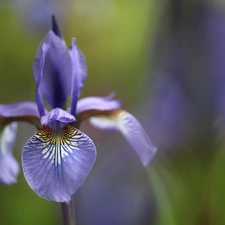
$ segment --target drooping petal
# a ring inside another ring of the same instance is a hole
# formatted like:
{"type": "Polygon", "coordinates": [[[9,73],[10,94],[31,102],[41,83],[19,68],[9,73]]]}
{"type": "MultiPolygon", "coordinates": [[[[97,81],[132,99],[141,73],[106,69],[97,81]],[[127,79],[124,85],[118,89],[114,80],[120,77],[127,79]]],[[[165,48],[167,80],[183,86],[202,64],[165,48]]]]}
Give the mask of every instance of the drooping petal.
{"type": "Polygon", "coordinates": [[[76,114],[80,113],[84,111],[91,110],[103,110],[101,111],[108,110],[115,110],[120,108],[121,106],[121,102],[118,100],[113,99],[114,95],[115,94],[112,94],[106,97],[87,97],[79,100],[77,104],[77,112],[76,114]]]}
{"type": "Polygon", "coordinates": [[[17,162],[13,156],[12,154],[12,150],[14,143],[16,135],[17,127],[17,123],[14,122],[4,127],[3,131],[1,132],[0,133],[0,183],[10,185],[8,184],[16,183],[17,179],[17,176],[19,172],[19,167],[17,162]]]}
{"type": "Polygon", "coordinates": [[[83,183],[90,171],[95,161],[96,155],[96,149],[94,144],[90,138],[82,132],[71,126],[68,125],[60,130],[54,130],[48,127],[45,127],[30,138],[23,148],[22,159],[22,164],[25,177],[30,187],[40,196],[46,199],[58,202],[69,202],[72,196],[83,183]]]}
{"type": "Polygon", "coordinates": [[[43,72],[43,77],[40,84],[40,92],[45,99],[52,108],[60,107],[58,108],[64,108],[65,103],[69,93],[70,93],[71,89],[72,63],[69,52],[67,50],[62,39],[55,35],[53,31],[49,31],[48,33],[40,45],[33,65],[33,70],[36,83],[37,83],[40,75],[40,70],[39,72],[41,62],[43,55],[42,45],[44,43],[49,46],[49,49],[46,56],[43,72]]]}
{"type": "Polygon", "coordinates": [[[7,104],[0,104],[0,116],[5,117],[14,117],[30,115],[37,116],[38,118],[39,114],[38,109],[36,103],[32,102],[17,102],[19,103],[7,104]]]}
{"type": "Polygon", "coordinates": [[[126,139],[138,154],[144,166],[146,166],[156,153],[156,149],[152,144],[149,138],[141,125],[135,117],[129,113],[123,110],[118,110],[114,112],[109,116],[99,117],[92,117],[90,120],[91,124],[96,127],[100,129],[115,129],[120,130],[126,139]]]}
{"type": "Polygon", "coordinates": [[[3,105],[5,104],[0,104],[0,125],[6,125],[16,121],[21,121],[30,123],[36,126],[36,127],[40,127],[40,122],[38,109],[36,103],[32,102],[20,102],[18,103],[11,104],[3,105]]]}
{"type": "MultiPolygon", "coordinates": [[[[41,124],[46,126],[47,125],[52,125],[57,121],[62,123],[64,124],[71,123],[75,121],[75,117],[71,115],[71,114],[66,111],[63,110],[59,108],[56,108],[47,113],[42,117],[41,118],[41,124]]],[[[55,126],[51,126],[53,127],[55,126]]]]}
{"type": "Polygon", "coordinates": [[[69,49],[70,56],[72,61],[73,68],[72,73],[72,79],[71,98],[71,102],[70,107],[71,105],[70,111],[72,115],[75,115],[76,113],[76,107],[79,96],[84,84],[87,74],[87,68],[85,59],[83,54],[80,49],[76,46],[76,41],[74,37],[72,40],[72,44],[69,49]]]}

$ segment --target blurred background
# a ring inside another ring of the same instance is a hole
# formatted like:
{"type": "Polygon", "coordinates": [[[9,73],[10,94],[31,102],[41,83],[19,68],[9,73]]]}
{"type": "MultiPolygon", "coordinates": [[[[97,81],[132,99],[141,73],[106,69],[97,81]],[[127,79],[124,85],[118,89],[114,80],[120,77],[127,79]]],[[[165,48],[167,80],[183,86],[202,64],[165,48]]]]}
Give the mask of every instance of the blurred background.
{"type": "MultiPolygon", "coordinates": [[[[148,0],[67,0],[63,1],[55,0],[1,0],[0,5],[0,102],[5,104],[26,100],[35,101],[35,87],[32,71],[32,64],[38,45],[51,27],[50,16],[55,13],[68,46],[72,37],[76,37],[78,45],[82,50],[86,58],[88,67],[88,76],[81,96],[97,95],[104,96],[115,90],[117,98],[122,100],[124,109],[135,115],[143,125],[152,141],[158,149],[156,156],[146,168],[142,166],[137,156],[121,135],[114,132],[101,132],[94,129],[86,121],[81,129],[92,138],[96,144],[98,152],[97,160],[90,174],[84,184],[74,196],[77,225],[191,225],[225,225],[225,182],[224,178],[225,164],[225,0],[162,0],[158,1],[148,0]]],[[[40,198],[27,185],[21,169],[17,184],[10,186],[0,186],[0,225],[41,224],[45,225],[62,224],[60,205],[40,198]]],[[[14,153],[19,162],[23,145],[36,130],[30,125],[20,124],[14,153]]]]}

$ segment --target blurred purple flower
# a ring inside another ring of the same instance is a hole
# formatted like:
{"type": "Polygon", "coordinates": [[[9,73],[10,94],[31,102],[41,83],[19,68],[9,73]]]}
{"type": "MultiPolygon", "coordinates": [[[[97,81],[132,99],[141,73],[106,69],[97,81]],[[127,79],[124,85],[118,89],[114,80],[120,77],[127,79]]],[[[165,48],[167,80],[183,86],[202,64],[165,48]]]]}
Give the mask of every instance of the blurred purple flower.
{"type": "MultiPolygon", "coordinates": [[[[33,71],[36,84],[36,103],[30,102],[23,102],[7,105],[0,105],[0,122],[7,127],[12,125],[14,121],[23,121],[31,123],[38,128],[38,132],[31,137],[26,143],[23,149],[22,156],[22,164],[24,175],[30,187],[40,196],[46,199],[61,202],[69,202],[71,197],[83,183],[90,171],[95,161],[96,155],[96,149],[92,140],[85,134],[78,129],[82,121],[91,117],[91,123],[96,127],[102,129],[112,129],[121,131],[124,136],[138,154],[144,166],[146,166],[155,154],[156,150],[152,145],[144,130],[138,121],[132,115],[125,111],[120,109],[121,105],[120,101],[113,100],[114,94],[107,97],[88,97],[78,100],[86,78],[87,70],[84,56],[77,46],[75,38],[72,39],[72,43],[67,51],[65,44],[57,24],[53,16],[53,31],[49,31],[40,45],[37,52],[33,67],[33,71]],[[70,107],[65,110],[67,99],[70,94],[70,107]],[[51,111],[47,110],[44,104],[43,98],[51,109],[51,111]]],[[[16,179],[17,171],[15,170],[17,163],[11,160],[10,166],[2,171],[8,170],[2,182],[7,183],[11,183],[12,177],[16,179]],[[10,170],[14,172],[9,174],[10,170]]],[[[12,145],[14,138],[9,141],[5,135],[0,139],[6,145],[2,145],[1,152],[6,151],[11,156],[12,145]]],[[[9,162],[9,157],[4,157],[0,155],[1,166],[9,162]]],[[[9,135],[15,136],[16,129],[9,129],[9,135]]]]}
{"type": "Polygon", "coordinates": [[[167,149],[180,144],[184,141],[183,137],[187,135],[188,125],[188,110],[185,100],[185,94],[180,86],[178,81],[170,76],[172,74],[165,74],[161,75],[161,79],[155,83],[156,87],[154,94],[155,97],[152,99],[149,118],[146,120],[150,120],[151,126],[149,126],[150,133],[152,138],[155,142],[157,146],[163,149],[167,149]]]}
{"type": "Polygon", "coordinates": [[[224,93],[225,67],[223,61],[225,54],[225,46],[224,42],[225,34],[225,18],[223,13],[213,8],[209,1],[189,1],[189,8],[185,1],[168,0],[167,11],[163,16],[168,18],[159,26],[163,29],[159,31],[155,45],[153,68],[152,73],[156,76],[151,81],[153,96],[149,105],[148,117],[147,119],[150,124],[149,128],[152,139],[156,146],[163,149],[170,149],[179,148],[190,143],[196,143],[202,140],[202,146],[197,148],[202,149],[208,148],[211,141],[215,134],[215,122],[224,117],[225,108],[224,99],[224,93]]]}
{"type": "Polygon", "coordinates": [[[151,186],[147,179],[148,175],[145,170],[138,161],[137,157],[129,151],[129,147],[127,143],[121,144],[120,138],[116,135],[113,139],[106,141],[103,145],[99,146],[99,150],[102,150],[98,157],[98,163],[93,169],[91,175],[82,187],[82,189],[79,189],[75,196],[76,220],[77,224],[93,225],[98,224],[104,224],[111,225],[115,224],[120,225],[128,224],[133,225],[146,224],[154,224],[155,216],[156,204],[151,186]],[[103,151],[106,147],[108,151],[103,151]],[[123,161],[125,157],[127,161],[123,161]]]}

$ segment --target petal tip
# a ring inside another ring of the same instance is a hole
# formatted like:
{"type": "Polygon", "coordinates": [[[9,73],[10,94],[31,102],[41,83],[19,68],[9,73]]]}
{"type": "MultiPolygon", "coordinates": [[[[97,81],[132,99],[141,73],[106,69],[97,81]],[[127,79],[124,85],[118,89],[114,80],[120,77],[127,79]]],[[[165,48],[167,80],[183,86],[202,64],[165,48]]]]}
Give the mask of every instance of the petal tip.
{"type": "Polygon", "coordinates": [[[59,38],[63,39],[62,34],[57,21],[54,14],[53,16],[52,14],[52,30],[56,36],[57,35],[59,38]]]}
{"type": "Polygon", "coordinates": [[[74,36],[72,39],[72,46],[76,44],[76,38],[74,36]]]}
{"type": "Polygon", "coordinates": [[[151,160],[152,160],[156,153],[157,149],[156,147],[150,147],[149,156],[144,158],[141,158],[141,155],[140,157],[141,161],[143,165],[143,166],[147,167],[151,160]]]}

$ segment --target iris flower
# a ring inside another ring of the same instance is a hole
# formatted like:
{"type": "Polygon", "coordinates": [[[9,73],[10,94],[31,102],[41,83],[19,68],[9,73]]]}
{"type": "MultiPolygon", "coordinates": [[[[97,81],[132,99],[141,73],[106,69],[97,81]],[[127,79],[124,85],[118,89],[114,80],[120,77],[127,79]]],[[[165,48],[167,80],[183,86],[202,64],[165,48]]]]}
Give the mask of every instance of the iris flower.
{"type": "Polygon", "coordinates": [[[36,84],[36,103],[32,102],[22,102],[6,105],[0,104],[0,122],[2,134],[0,137],[0,183],[9,184],[16,182],[16,177],[18,173],[18,165],[12,154],[13,143],[15,139],[16,133],[17,122],[21,121],[33,124],[38,130],[25,144],[22,151],[22,166],[25,178],[30,187],[41,197],[50,200],[58,202],[69,202],[72,196],[83,183],[88,175],[96,159],[96,147],[92,140],[84,133],[79,130],[79,126],[83,120],[88,119],[96,127],[100,129],[113,129],[121,131],[124,136],[138,154],[145,167],[155,154],[156,150],[151,143],[147,135],[137,119],[127,112],[121,109],[121,105],[120,101],[113,99],[114,95],[112,94],[106,97],[87,97],[79,100],[80,93],[83,87],[87,73],[87,69],[85,59],[79,48],[77,47],[75,38],[73,38],[71,46],[67,49],[59,29],[55,20],[53,18],[53,29],[49,31],[39,46],[33,65],[33,71],[36,84]],[[66,107],[69,98],[70,107],[66,107]]]}

